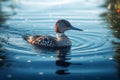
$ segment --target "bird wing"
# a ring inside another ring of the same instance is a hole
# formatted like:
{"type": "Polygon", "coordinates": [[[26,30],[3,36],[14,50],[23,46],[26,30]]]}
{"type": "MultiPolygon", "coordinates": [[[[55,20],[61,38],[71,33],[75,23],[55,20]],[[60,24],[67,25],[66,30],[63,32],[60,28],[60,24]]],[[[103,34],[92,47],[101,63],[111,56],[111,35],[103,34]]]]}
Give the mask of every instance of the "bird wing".
{"type": "Polygon", "coordinates": [[[34,45],[41,47],[55,47],[57,45],[56,38],[51,36],[41,36],[37,37],[34,41],[34,45]]]}

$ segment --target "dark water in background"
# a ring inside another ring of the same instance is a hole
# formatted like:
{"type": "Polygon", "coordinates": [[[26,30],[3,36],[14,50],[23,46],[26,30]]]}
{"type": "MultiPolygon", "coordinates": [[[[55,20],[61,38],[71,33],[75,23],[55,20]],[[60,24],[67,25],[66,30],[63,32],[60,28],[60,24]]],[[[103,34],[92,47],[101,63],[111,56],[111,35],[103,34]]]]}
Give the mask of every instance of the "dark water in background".
{"type": "MultiPolygon", "coordinates": [[[[114,45],[110,42],[117,39],[112,36],[110,29],[108,27],[109,24],[106,22],[104,18],[103,18],[99,16],[103,13],[108,11],[107,10],[99,6],[103,5],[105,2],[105,0],[60,0],[62,1],[54,0],[21,0],[20,2],[15,4],[16,5],[18,4],[17,8],[14,9],[14,5],[10,8],[6,8],[6,6],[3,10],[9,11],[5,13],[12,15],[8,18],[6,18],[6,15],[2,15],[5,17],[4,24],[6,24],[1,26],[0,29],[0,37],[6,39],[2,41],[3,45],[4,50],[5,49],[4,51],[0,53],[0,80],[27,80],[25,79],[32,80],[74,80],[72,79],[81,80],[119,80],[118,70],[117,65],[113,57],[115,54],[114,49],[114,45]],[[73,26],[75,26],[84,30],[83,32],[73,31],[67,31],[66,34],[70,38],[72,42],[72,46],[70,52],[69,49],[54,51],[55,52],[48,51],[44,51],[40,50],[29,44],[24,40],[23,41],[22,35],[34,35],[38,34],[45,35],[50,35],[55,36],[54,28],[55,22],[59,19],[66,19],[70,21],[71,22],[73,26]],[[13,12],[15,13],[10,13],[13,12]]],[[[3,5],[7,4],[9,3],[3,3],[5,4],[3,5]]]]}

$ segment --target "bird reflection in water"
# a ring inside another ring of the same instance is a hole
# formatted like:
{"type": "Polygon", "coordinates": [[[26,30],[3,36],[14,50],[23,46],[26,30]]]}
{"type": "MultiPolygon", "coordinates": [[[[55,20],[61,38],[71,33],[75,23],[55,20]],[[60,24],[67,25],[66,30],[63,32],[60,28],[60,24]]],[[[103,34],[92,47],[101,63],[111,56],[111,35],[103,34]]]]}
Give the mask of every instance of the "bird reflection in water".
{"type": "Polygon", "coordinates": [[[56,73],[57,74],[62,75],[66,74],[70,74],[70,72],[66,69],[63,68],[65,68],[70,66],[71,62],[69,62],[67,61],[71,59],[69,58],[67,58],[68,52],[70,51],[70,47],[68,47],[66,48],[57,50],[56,53],[56,65],[62,67],[63,69],[57,70],[56,73]]]}
{"type": "Polygon", "coordinates": [[[55,71],[57,72],[54,72],[59,75],[66,75],[71,73],[69,71],[68,68],[71,64],[72,65],[78,66],[79,65],[83,65],[80,63],[72,63],[70,62],[71,58],[69,57],[68,56],[71,49],[71,47],[63,47],[65,48],[62,47],[58,49],[55,50],[51,49],[47,48],[49,49],[44,48],[40,48],[35,46],[35,48],[38,52],[42,52],[44,53],[47,52],[45,51],[56,52],[56,59],[55,63],[56,61],[56,66],[57,66],[61,67],[55,71]]]}

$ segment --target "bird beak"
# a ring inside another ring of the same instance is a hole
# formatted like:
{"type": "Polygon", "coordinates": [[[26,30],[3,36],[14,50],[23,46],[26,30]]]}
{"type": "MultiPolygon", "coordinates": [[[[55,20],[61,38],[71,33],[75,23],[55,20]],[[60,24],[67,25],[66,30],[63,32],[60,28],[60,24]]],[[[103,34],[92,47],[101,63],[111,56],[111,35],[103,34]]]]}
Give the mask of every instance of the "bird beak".
{"type": "Polygon", "coordinates": [[[72,26],[71,29],[72,30],[74,30],[83,31],[83,30],[72,26]]]}

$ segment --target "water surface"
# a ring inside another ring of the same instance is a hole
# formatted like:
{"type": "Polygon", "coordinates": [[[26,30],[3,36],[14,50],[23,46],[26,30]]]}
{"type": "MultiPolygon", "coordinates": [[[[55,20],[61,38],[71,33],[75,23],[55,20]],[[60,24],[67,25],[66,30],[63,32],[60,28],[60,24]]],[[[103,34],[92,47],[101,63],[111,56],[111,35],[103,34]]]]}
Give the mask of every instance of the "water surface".
{"type": "MultiPolygon", "coordinates": [[[[54,0],[50,0],[52,1],[46,0],[21,0],[18,4],[20,5],[15,9],[15,14],[11,16],[10,17],[10,18],[6,20],[4,24],[0,29],[1,38],[5,38],[3,45],[4,50],[1,54],[0,65],[0,80],[27,80],[25,79],[34,80],[74,80],[72,79],[81,80],[115,80],[119,80],[117,65],[113,57],[115,53],[113,44],[111,42],[114,38],[111,33],[110,29],[108,28],[108,24],[103,17],[99,17],[102,13],[107,12],[107,9],[101,7],[101,5],[105,4],[105,0],[60,0],[62,1],[54,0]],[[76,27],[84,30],[83,32],[75,31],[68,31],[65,33],[70,39],[72,43],[72,45],[71,49],[65,49],[54,51],[44,51],[37,48],[27,43],[22,37],[22,35],[38,35],[36,34],[45,35],[50,35],[55,36],[54,27],[57,20],[59,20],[60,19],[65,19],[70,21],[72,25],[76,27]]],[[[10,13],[13,10],[9,10],[10,13]]]]}

